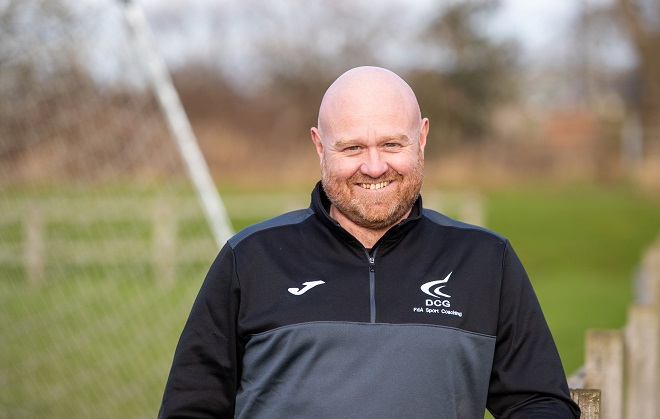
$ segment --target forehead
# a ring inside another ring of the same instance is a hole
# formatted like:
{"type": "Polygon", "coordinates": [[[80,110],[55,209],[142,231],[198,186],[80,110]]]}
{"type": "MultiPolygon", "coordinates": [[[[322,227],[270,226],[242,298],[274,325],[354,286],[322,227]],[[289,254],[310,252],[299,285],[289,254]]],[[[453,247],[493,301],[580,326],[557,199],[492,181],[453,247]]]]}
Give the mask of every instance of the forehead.
{"type": "Polygon", "coordinates": [[[328,126],[330,130],[329,134],[333,137],[342,139],[351,138],[404,136],[409,134],[413,126],[409,118],[405,117],[401,114],[366,114],[364,115],[347,115],[328,122],[328,126]]]}
{"type": "Polygon", "coordinates": [[[352,95],[336,101],[325,114],[325,122],[335,135],[345,136],[350,134],[364,136],[367,132],[371,134],[390,135],[397,133],[408,133],[420,118],[416,115],[399,95],[385,94],[378,94],[364,95],[358,96],[352,95]]]}
{"type": "Polygon", "coordinates": [[[337,138],[375,136],[389,136],[399,134],[409,134],[421,119],[418,106],[411,90],[404,82],[388,73],[365,71],[349,76],[343,77],[333,84],[324,97],[319,114],[319,123],[321,130],[326,137],[331,136],[337,138]]]}

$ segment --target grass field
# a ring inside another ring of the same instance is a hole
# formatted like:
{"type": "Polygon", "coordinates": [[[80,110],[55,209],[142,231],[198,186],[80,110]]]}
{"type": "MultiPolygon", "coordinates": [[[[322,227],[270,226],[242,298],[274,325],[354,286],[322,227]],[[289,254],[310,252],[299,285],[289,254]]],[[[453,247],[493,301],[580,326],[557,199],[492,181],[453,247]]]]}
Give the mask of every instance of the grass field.
{"type": "MultiPolygon", "coordinates": [[[[0,355],[0,418],[67,417],[155,417],[176,341],[196,293],[215,252],[200,211],[185,209],[175,228],[177,248],[181,250],[173,265],[174,281],[164,282],[158,277],[163,268],[154,265],[151,246],[156,236],[152,211],[153,194],[121,189],[93,194],[101,201],[89,202],[89,191],[50,192],[47,196],[34,191],[0,192],[0,355]],[[43,231],[54,248],[46,252],[46,276],[40,284],[29,283],[22,257],[26,236],[22,209],[44,200],[65,205],[54,219],[44,221],[43,231]],[[99,220],[88,215],[108,206],[112,201],[121,217],[99,220]]],[[[660,202],[626,187],[606,188],[589,187],[551,188],[546,187],[486,192],[486,226],[508,237],[527,268],[556,339],[568,374],[582,365],[583,335],[587,328],[619,328],[625,323],[626,311],[632,295],[632,279],[644,248],[660,234],[660,202]]],[[[236,230],[308,200],[308,190],[298,193],[266,195],[267,207],[250,201],[249,197],[227,192],[224,196],[236,230]],[[261,206],[259,212],[245,210],[246,202],[250,208],[261,206]]],[[[175,197],[172,211],[177,214],[179,202],[195,200],[192,194],[184,191],[175,197]]]]}
{"type": "Polygon", "coordinates": [[[624,325],[634,289],[634,277],[644,249],[660,236],[660,201],[626,188],[612,188],[573,187],[561,189],[546,188],[506,191],[489,194],[487,225],[509,238],[526,267],[540,300],[560,351],[568,375],[582,365],[584,345],[584,331],[589,328],[618,328],[624,325]]]}

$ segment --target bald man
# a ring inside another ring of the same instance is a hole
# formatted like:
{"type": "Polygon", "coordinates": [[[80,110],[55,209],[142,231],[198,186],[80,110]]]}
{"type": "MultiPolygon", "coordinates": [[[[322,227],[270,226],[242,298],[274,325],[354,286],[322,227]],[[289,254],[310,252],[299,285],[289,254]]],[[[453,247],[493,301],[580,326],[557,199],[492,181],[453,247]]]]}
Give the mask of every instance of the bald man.
{"type": "Polygon", "coordinates": [[[310,133],[320,159],[322,178],[313,191],[310,208],[288,213],[243,230],[228,241],[214,261],[195,302],[179,342],[161,406],[160,417],[285,418],[483,418],[486,407],[497,418],[578,418],[579,410],[571,400],[557,350],[523,266],[506,238],[479,227],[464,224],[422,207],[420,192],[423,180],[424,152],[429,126],[410,87],[397,75],[382,68],[358,67],[340,76],[325,93],[319,111],[318,125],[310,133]]]}

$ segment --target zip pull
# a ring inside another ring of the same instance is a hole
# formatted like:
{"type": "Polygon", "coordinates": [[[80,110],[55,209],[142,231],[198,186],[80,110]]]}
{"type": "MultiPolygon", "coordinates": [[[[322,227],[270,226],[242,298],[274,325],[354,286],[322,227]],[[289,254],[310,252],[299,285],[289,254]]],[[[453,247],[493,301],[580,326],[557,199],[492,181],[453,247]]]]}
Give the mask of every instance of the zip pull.
{"type": "Polygon", "coordinates": [[[375,261],[376,249],[373,249],[373,253],[366,252],[369,264],[369,277],[370,299],[370,319],[371,323],[376,323],[376,311],[375,288],[375,261]]]}

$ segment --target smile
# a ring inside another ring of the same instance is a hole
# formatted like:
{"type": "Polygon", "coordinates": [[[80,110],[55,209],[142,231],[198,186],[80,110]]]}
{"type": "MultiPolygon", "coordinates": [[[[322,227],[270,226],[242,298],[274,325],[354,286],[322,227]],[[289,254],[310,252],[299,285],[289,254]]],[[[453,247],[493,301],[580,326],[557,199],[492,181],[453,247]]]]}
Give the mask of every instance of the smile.
{"type": "Polygon", "coordinates": [[[387,186],[392,182],[390,181],[385,181],[387,182],[373,183],[363,183],[357,184],[364,189],[375,190],[383,188],[387,186]]]}

